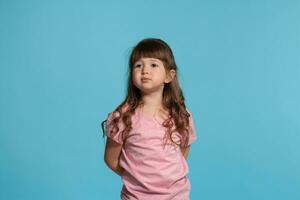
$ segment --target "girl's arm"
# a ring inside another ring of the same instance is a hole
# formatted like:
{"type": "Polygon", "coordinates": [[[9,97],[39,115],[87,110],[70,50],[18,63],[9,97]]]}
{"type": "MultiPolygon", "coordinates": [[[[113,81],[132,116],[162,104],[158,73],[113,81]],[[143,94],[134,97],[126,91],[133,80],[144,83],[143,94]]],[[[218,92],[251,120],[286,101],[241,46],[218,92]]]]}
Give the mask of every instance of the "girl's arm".
{"type": "Polygon", "coordinates": [[[190,148],[190,146],[186,147],[181,147],[181,151],[186,160],[187,160],[188,155],[190,148]]]}
{"type": "Polygon", "coordinates": [[[119,159],[121,152],[122,147],[123,145],[116,142],[108,137],[107,136],[107,140],[106,145],[104,158],[105,162],[111,170],[112,170],[119,175],[122,176],[124,170],[119,164],[119,159]]]}

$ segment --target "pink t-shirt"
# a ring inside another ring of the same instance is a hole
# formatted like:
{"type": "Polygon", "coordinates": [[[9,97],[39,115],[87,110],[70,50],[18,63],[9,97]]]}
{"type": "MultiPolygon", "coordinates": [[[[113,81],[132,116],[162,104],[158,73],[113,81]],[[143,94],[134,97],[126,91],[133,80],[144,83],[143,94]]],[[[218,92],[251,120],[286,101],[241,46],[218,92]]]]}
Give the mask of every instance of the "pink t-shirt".
{"type": "MultiPolygon", "coordinates": [[[[120,165],[125,171],[122,176],[123,187],[121,193],[121,200],[189,200],[189,196],[191,188],[190,182],[187,176],[186,176],[189,171],[187,162],[182,154],[179,146],[169,145],[163,146],[164,140],[165,128],[161,125],[163,121],[158,121],[158,119],[144,115],[139,109],[136,109],[135,113],[132,117],[132,130],[130,131],[125,143],[122,139],[121,131],[124,129],[123,123],[118,124],[119,130],[117,134],[113,137],[110,134],[110,123],[113,116],[111,112],[108,116],[106,130],[107,136],[117,142],[123,145],[119,163],[120,165]]],[[[190,115],[190,138],[188,144],[190,144],[195,141],[197,137],[192,116],[190,112],[188,111],[190,115]]],[[[180,141],[181,135],[177,132],[172,135],[174,141],[180,141]]]]}

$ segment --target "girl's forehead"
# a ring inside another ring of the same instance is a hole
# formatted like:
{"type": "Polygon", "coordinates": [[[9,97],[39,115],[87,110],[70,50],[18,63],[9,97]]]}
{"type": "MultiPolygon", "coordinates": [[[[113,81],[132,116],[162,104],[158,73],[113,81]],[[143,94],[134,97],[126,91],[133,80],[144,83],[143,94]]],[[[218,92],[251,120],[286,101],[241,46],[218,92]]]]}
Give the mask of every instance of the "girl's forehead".
{"type": "Polygon", "coordinates": [[[163,62],[159,59],[155,58],[148,58],[142,57],[138,59],[137,58],[136,62],[141,61],[150,61],[159,62],[163,62]]]}

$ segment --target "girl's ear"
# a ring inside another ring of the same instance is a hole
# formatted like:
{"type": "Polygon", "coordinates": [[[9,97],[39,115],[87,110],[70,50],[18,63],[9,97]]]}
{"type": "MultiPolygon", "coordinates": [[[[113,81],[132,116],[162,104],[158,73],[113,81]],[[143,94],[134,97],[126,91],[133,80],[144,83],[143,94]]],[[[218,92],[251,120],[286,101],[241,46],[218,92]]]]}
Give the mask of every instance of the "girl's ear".
{"type": "Polygon", "coordinates": [[[176,71],[172,69],[167,73],[167,79],[166,77],[165,83],[169,83],[173,80],[176,75],[176,71]]]}

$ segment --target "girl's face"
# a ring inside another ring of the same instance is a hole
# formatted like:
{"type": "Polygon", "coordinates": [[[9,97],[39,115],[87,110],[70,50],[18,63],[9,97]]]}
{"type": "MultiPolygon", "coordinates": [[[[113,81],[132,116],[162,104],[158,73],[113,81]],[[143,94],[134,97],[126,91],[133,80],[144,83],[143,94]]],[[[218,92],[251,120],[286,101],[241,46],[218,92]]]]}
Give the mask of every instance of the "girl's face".
{"type": "MultiPolygon", "coordinates": [[[[158,91],[163,91],[164,85],[166,83],[170,82],[174,76],[172,76],[173,72],[167,72],[163,63],[161,60],[154,58],[142,58],[140,59],[134,63],[132,71],[133,84],[138,88],[144,93],[148,93],[158,91]]],[[[170,70],[173,71],[175,70],[170,70]]]]}

